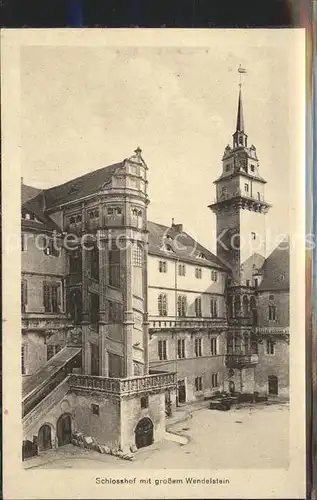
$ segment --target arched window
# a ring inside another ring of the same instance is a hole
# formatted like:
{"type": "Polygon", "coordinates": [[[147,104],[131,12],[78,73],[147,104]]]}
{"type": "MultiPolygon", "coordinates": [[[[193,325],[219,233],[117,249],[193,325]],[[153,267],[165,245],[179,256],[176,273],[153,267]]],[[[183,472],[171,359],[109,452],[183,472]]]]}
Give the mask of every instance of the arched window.
{"type": "Polygon", "coordinates": [[[270,304],[269,307],[269,320],[276,320],[276,306],[272,304],[270,304]]]}
{"type": "Polygon", "coordinates": [[[257,199],[260,200],[261,200],[261,196],[260,192],[257,192],[257,199]]]}
{"type": "Polygon", "coordinates": [[[160,294],[158,297],[158,310],[159,316],[167,316],[167,295],[165,294],[160,294]]]}
{"type": "Polygon", "coordinates": [[[236,295],[234,299],[234,310],[235,316],[236,316],[240,315],[241,309],[241,300],[240,295],[236,295]]]}
{"type": "Polygon", "coordinates": [[[250,344],[249,337],[248,333],[246,333],[243,335],[244,353],[247,354],[248,354],[250,350],[250,344]]]}
{"type": "Polygon", "coordinates": [[[243,298],[243,317],[247,317],[249,312],[249,300],[247,295],[244,295],[243,298]]]}
{"type": "Polygon", "coordinates": [[[232,295],[228,295],[227,302],[227,309],[228,317],[231,318],[233,317],[233,299],[232,295]]]}

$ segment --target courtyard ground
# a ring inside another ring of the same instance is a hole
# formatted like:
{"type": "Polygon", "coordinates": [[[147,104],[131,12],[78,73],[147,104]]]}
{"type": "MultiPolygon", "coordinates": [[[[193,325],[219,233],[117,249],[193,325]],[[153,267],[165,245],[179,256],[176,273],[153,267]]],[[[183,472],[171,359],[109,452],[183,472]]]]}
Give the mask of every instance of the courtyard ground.
{"type": "Polygon", "coordinates": [[[189,405],[177,410],[168,424],[167,431],[177,433],[187,437],[188,443],[184,445],[170,440],[164,440],[149,447],[138,450],[132,463],[109,455],[102,455],[94,451],[82,449],[71,445],[65,446],[28,460],[24,463],[26,468],[57,469],[71,468],[76,469],[171,469],[243,469],[288,468],[289,438],[289,406],[283,403],[251,405],[241,405],[226,412],[207,409],[206,403],[201,405],[189,405]]]}

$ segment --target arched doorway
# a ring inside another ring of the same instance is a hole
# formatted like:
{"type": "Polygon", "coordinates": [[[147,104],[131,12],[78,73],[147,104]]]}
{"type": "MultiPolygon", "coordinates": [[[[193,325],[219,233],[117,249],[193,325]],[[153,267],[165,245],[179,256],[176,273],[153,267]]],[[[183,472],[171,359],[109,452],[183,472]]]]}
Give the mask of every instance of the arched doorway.
{"type": "Polygon", "coordinates": [[[135,430],[135,443],[137,448],[140,448],[148,446],[152,444],[153,442],[153,423],[151,419],[147,417],[146,417],[142,419],[138,422],[138,423],[135,430]]]}
{"type": "Polygon", "coordinates": [[[235,389],[235,385],[234,381],[230,380],[232,381],[229,381],[229,392],[230,394],[234,394],[236,392],[235,389]]]}
{"type": "Polygon", "coordinates": [[[57,422],[57,430],[58,446],[63,446],[70,443],[71,441],[71,418],[70,414],[65,414],[61,415],[57,422]]]}
{"type": "Polygon", "coordinates": [[[45,424],[40,427],[38,434],[38,450],[40,451],[44,451],[52,448],[52,441],[51,428],[49,425],[45,424]]]}

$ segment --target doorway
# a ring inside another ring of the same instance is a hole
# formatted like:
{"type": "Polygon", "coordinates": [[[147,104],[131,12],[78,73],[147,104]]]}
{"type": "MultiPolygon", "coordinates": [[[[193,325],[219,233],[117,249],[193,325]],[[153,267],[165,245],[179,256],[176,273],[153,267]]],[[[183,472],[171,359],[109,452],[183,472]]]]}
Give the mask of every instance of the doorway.
{"type": "Polygon", "coordinates": [[[185,380],[179,380],[178,383],[178,401],[180,404],[186,402],[186,391],[185,380]]]}
{"type": "Polygon", "coordinates": [[[273,375],[269,375],[271,376],[268,376],[268,391],[269,395],[278,395],[278,380],[277,376],[273,375]]]}
{"type": "Polygon", "coordinates": [[[235,392],[235,385],[234,381],[230,380],[232,381],[229,381],[229,392],[230,394],[234,394],[235,392]]]}
{"type": "Polygon", "coordinates": [[[64,414],[58,419],[57,424],[57,430],[58,446],[63,446],[69,444],[71,441],[71,416],[68,414],[64,414]]]}
{"type": "Polygon", "coordinates": [[[52,449],[52,443],[51,428],[48,424],[43,424],[39,430],[38,435],[38,450],[40,451],[44,451],[50,449],[52,449]]]}
{"type": "Polygon", "coordinates": [[[138,422],[138,423],[135,430],[135,442],[136,446],[138,449],[143,447],[150,446],[153,442],[153,423],[151,419],[147,417],[146,417],[142,419],[138,422]]]}

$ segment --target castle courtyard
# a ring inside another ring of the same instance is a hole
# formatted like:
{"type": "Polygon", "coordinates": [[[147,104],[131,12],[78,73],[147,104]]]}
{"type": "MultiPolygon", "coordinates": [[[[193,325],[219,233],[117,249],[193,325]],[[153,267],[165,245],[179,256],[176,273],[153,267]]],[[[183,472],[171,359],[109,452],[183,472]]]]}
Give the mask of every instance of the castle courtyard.
{"type": "Polygon", "coordinates": [[[175,432],[187,437],[188,443],[184,445],[170,440],[164,440],[149,447],[138,450],[132,463],[109,455],[101,455],[94,451],[86,450],[69,445],[25,461],[25,468],[58,469],[70,468],[79,469],[123,469],[133,471],[133,469],[201,469],[203,464],[203,469],[249,469],[288,468],[289,404],[277,403],[275,404],[241,405],[224,412],[222,411],[209,410],[206,404],[201,406],[189,405],[177,410],[180,421],[167,427],[170,433],[175,432]]]}

